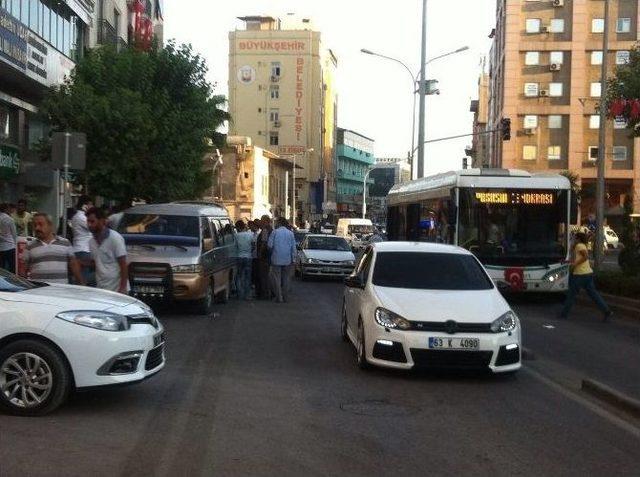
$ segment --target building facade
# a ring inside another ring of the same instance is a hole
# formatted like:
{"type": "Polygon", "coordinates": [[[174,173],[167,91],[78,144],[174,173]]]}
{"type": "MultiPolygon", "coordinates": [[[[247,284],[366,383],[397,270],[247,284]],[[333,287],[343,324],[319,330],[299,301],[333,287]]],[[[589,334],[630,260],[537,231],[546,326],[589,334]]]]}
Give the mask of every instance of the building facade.
{"type": "Polygon", "coordinates": [[[323,46],[320,32],[314,30],[310,20],[291,17],[279,18],[259,16],[240,17],[245,29],[229,32],[229,111],[231,116],[230,135],[251,136],[256,146],[263,148],[283,158],[295,159],[296,164],[302,167],[296,174],[297,222],[307,219],[316,220],[329,211],[331,202],[335,203],[335,178],[334,155],[337,106],[337,96],[334,79],[337,62],[335,55],[323,46]]]}
{"type": "Polygon", "coordinates": [[[488,167],[490,163],[489,158],[489,137],[487,133],[487,128],[489,116],[489,75],[483,71],[478,80],[478,99],[471,101],[470,110],[474,115],[473,122],[473,132],[472,145],[466,152],[471,158],[471,167],[476,168],[488,167]]]}
{"type": "MultiPolygon", "coordinates": [[[[502,141],[499,132],[490,136],[489,145],[490,165],[519,168],[535,171],[569,171],[579,174],[583,191],[581,209],[582,218],[595,212],[595,184],[597,173],[601,63],[607,60],[610,72],[628,60],[629,51],[639,39],[638,19],[640,2],[636,0],[610,0],[610,37],[608,58],[603,58],[604,2],[597,0],[534,1],[530,0],[498,0],[490,64],[489,128],[498,129],[502,118],[511,118],[511,141],[502,141]]],[[[640,210],[640,141],[632,138],[623,121],[608,120],[606,126],[607,144],[605,153],[606,185],[606,203],[605,217],[611,222],[618,222],[622,205],[627,194],[633,192],[635,211],[640,210]]]]}
{"type": "MultiPolygon", "coordinates": [[[[347,217],[361,213],[365,176],[367,172],[375,163],[374,152],[374,140],[354,131],[338,127],[337,132],[336,161],[337,183],[337,210],[340,216],[347,217]]],[[[370,176],[367,183],[372,184],[370,176]]]]}
{"type": "Polygon", "coordinates": [[[367,215],[376,223],[386,223],[386,218],[387,204],[386,199],[390,190],[394,185],[412,180],[411,179],[411,163],[405,158],[376,158],[374,167],[371,171],[369,176],[372,182],[368,189],[367,208],[367,215]]]}
{"type": "Polygon", "coordinates": [[[126,45],[130,35],[140,35],[140,28],[145,28],[144,35],[154,34],[154,27],[161,34],[162,14],[160,0],[131,1],[121,0],[68,0],[64,2],[53,0],[0,0],[0,202],[14,202],[21,198],[27,199],[29,208],[44,211],[55,217],[60,217],[64,208],[61,199],[65,183],[59,171],[43,161],[38,151],[39,142],[49,137],[50,127],[37,112],[47,88],[61,84],[70,74],[86,49],[108,43],[118,47],[126,45]],[[142,18],[149,18],[151,28],[144,22],[142,18]]]}

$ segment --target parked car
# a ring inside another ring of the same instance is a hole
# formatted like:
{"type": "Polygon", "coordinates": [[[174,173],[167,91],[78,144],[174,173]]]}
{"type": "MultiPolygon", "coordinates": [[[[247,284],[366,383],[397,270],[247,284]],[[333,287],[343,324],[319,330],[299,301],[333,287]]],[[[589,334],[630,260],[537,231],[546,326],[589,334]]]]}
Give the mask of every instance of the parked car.
{"type": "Polygon", "coordinates": [[[370,238],[374,232],[374,227],[370,219],[346,218],[342,218],[338,220],[336,235],[345,238],[350,244],[352,248],[356,252],[366,246],[370,238]]]}
{"type": "Polygon", "coordinates": [[[66,285],[50,285],[28,281],[0,269],[0,408],[10,413],[20,415],[42,415],[52,411],[62,404],[72,390],[139,382],[159,372],[165,366],[164,349],[164,329],[148,306],[132,297],[98,289],[66,285]]]}
{"type": "Polygon", "coordinates": [[[123,236],[127,245],[130,278],[132,294],[150,304],[160,300],[194,303],[196,313],[209,314],[215,298],[224,303],[228,301],[236,271],[233,253],[235,246],[235,230],[226,209],[222,206],[205,203],[173,203],[136,206],[126,210],[117,228],[123,236]]]}
{"type": "Polygon", "coordinates": [[[519,320],[495,286],[480,262],[467,250],[453,246],[428,243],[382,242],[370,245],[360,259],[352,275],[346,279],[342,308],[342,337],[356,346],[358,363],[361,368],[373,365],[402,369],[421,367],[447,368],[452,367],[490,369],[493,373],[512,372],[520,368],[521,333],[519,320]]]}
{"type": "Polygon", "coordinates": [[[300,246],[296,264],[296,272],[303,279],[310,276],[339,277],[344,277],[348,276],[352,273],[355,261],[355,257],[350,246],[344,238],[331,235],[312,234],[314,235],[307,235],[300,246]]]}
{"type": "Polygon", "coordinates": [[[296,241],[296,245],[299,246],[307,235],[311,232],[310,231],[305,229],[297,229],[293,231],[295,240],[296,241]]]}

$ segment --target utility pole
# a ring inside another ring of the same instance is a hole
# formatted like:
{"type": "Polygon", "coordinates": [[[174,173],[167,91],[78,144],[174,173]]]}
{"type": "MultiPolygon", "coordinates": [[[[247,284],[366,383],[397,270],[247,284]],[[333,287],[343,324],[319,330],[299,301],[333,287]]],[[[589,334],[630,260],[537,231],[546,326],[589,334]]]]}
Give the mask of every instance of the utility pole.
{"type": "Polygon", "coordinates": [[[419,108],[418,154],[417,175],[418,178],[424,177],[425,163],[425,120],[426,90],[425,86],[426,78],[426,55],[427,21],[427,0],[423,0],[422,25],[421,58],[420,81],[418,90],[420,95],[419,108]]]}
{"type": "Polygon", "coordinates": [[[603,59],[601,69],[601,89],[599,118],[600,116],[597,172],[596,195],[596,231],[594,247],[594,263],[596,271],[600,270],[603,258],[604,238],[605,181],[606,144],[607,116],[606,100],[607,92],[607,86],[609,38],[609,0],[604,0],[604,20],[603,43],[603,59]]]}

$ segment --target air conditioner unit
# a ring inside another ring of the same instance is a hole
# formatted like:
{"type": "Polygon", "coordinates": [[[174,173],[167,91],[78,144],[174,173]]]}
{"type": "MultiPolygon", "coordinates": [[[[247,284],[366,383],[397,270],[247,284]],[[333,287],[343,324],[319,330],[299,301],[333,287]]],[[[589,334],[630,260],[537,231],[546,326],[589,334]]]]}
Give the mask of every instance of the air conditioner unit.
{"type": "Polygon", "coordinates": [[[524,130],[524,134],[530,136],[534,135],[536,131],[536,128],[525,128],[524,130]]]}
{"type": "Polygon", "coordinates": [[[552,0],[552,5],[555,7],[563,7],[565,2],[563,1],[565,0],[552,0]]]}
{"type": "Polygon", "coordinates": [[[549,27],[547,26],[542,26],[540,29],[540,33],[549,33],[549,27]]]}
{"type": "Polygon", "coordinates": [[[270,76],[271,82],[279,82],[280,76],[274,75],[270,76]]]}
{"type": "Polygon", "coordinates": [[[561,64],[557,63],[552,63],[554,64],[550,64],[550,71],[560,71],[562,66],[561,64]]]}
{"type": "Polygon", "coordinates": [[[549,96],[549,91],[543,89],[539,91],[539,96],[541,97],[545,97],[549,96]]]}
{"type": "Polygon", "coordinates": [[[273,126],[277,128],[281,127],[281,122],[278,120],[276,120],[273,122],[273,126]]]}

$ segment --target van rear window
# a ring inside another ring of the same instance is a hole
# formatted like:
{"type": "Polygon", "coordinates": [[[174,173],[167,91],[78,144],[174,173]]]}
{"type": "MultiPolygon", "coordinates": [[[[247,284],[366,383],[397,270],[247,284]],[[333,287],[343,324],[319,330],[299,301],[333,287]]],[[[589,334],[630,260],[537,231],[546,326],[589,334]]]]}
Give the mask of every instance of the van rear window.
{"type": "Polygon", "coordinates": [[[171,237],[186,237],[199,238],[199,221],[198,217],[190,216],[182,216],[151,214],[141,214],[127,213],[123,217],[118,227],[118,231],[123,234],[171,237]]]}

